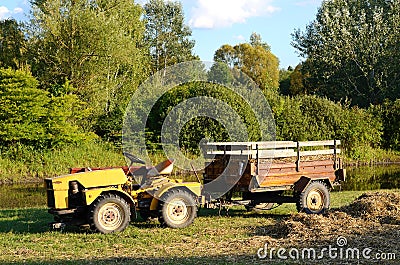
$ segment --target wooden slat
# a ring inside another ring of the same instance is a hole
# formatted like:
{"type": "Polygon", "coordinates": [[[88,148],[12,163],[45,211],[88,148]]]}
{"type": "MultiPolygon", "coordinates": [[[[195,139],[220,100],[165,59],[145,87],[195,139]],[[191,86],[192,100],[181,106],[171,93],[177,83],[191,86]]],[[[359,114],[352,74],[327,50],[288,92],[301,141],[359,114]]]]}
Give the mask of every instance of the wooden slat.
{"type": "MultiPolygon", "coordinates": [[[[334,146],[334,140],[326,140],[324,141],[309,141],[299,142],[300,147],[318,146],[334,146]]],[[[336,140],[336,144],[339,145],[340,145],[340,140],[336,140]]]]}
{"type": "Polygon", "coordinates": [[[208,146],[251,146],[251,144],[256,143],[258,142],[208,142],[204,144],[208,146]]]}
{"type": "MultiPolygon", "coordinates": [[[[333,160],[320,160],[316,161],[301,161],[301,167],[310,167],[329,166],[333,166],[334,164],[333,160]]],[[[265,167],[273,169],[295,168],[296,168],[296,166],[294,162],[279,163],[275,163],[275,162],[270,165],[268,164],[263,167],[263,164],[259,164],[260,168],[264,168],[265,167]]]]}
{"type": "Polygon", "coordinates": [[[288,148],[293,147],[291,148],[297,147],[297,143],[292,141],[266,141],[262,142],[208,142],[204,145],[209,146],[237,146],[252,147],[252,149],[256,149],[257,144],[259,149],[265,149],[284,148],[288,148]]]}
{"type": "MultiPolygon", "coordinates": [[[[334,149],[327,149],[325,150],[320,150],[306,151],[302,151],[300,152],[300,156],[304,156],[321,155],[327,155],[334,154],[334,149]]],[[[339,154],[341,150],[340,149],[336,149],[336,153],[339,154]]]]}
{"type": "MultiPolygon", "coordinates": [[[[265,177],[261,183],[260,184],[261,188],[265,187],[278,186],[288,185],[292,185],[303,175],[297,174],[299,175],[293,175],[282,177],[283,176],[275,177],[265,177]]],[[[334,181],[336,177],[335,177],[334,173],[324,173],[320,172],[322,173],[312,173],[305,176],[312,178],[320,178],[325,177],[329,178],[332,182],[334,181]]]]}
{"type": "MultiPolygon", "coordinates": [[[[251,146],[254,150],[256,147],[257,144],[259,148],[260,149],[283,148],[292,148],[297,147],[297,142],[291,141],[266,141],[262,142],[209,142],[205,143],[205,145],[210,146],[246,146],[250,147],[251,146]]],[[[334,140],[326,140],[322,141],[303,141],[299,142],[299,143],[301,147],[312,146],[334,146],[334,140]]],[[[340,145],[341,144],[341,140],[336,140],[336,145],[340,145]]]]}
{"type": "MultiPolygon", "coordinates": [[[[297,153],[292,149],[288,149],[284,150],[258,150],[258,159],[278,158],[293,157],[297,155],[297,153]]],[[[243,155],[252,156],[252,158],[256,158],[257,152],[257,150],[237,150],[229,151],[215,150],[214,150],[207,151],[206,155],[243,155]]]]}
{"type": "MultiPolygon", "coordinates": [[[[297,156],[297,153],[292,149],[285,149],[283,150],[259,150],[258,152],[258,156],[260,159],[273,158],[279,158],[292,157],[297,156]]],[[[254,154],[253,158],[254,158],[256,154],[256,150],[253,151],[255,151],[254,154]]]]}
{"type": "Polygon", "coordinates": [[[270,142],[259,142],[251,143],[251,147],[254,151],[257,147],[258,144],[258,149],[268,149],[287,148],[293,148],[297,147],[297,143],[292,141],[272,141],[270,142]]]}
{"type": "MultiPolygon", "coordinates": [[[[297,153],[292,149],[286,149],[282,150],[258,150],[258,159],[278,158],[293,157],[297,156],[297,153]]],[[[209,150],[205,153],[208,155],[237,155],[252,156],[252,158],[255,158],[257,154],[257,150],[235,150],[231,151],[213,150],[209,150]]],[[[334,154],[334,149],[327,149],[325,150],[302,151],[301,150],[300,155],[301,156],[324,155],[334,154]]],[[[338,154],[342,151],[337,148],[336,153],[338,154]]]]}
{"type": "Polygon", "coordinates": [[[223,154],[230,155],[247,155],[247,156],[252,154],[252,151],[250,150],[235,150],[231,151],[215,150],[209,150],[205,152],[207,153],[205,154],[210,155],[225,155],[223,154]]]}

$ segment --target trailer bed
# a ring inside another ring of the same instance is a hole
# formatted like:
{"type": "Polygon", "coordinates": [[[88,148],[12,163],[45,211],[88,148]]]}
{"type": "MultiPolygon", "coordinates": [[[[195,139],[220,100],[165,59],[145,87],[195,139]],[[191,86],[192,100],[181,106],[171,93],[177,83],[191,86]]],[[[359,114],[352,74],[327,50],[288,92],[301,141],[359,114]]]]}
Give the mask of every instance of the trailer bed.
{"type": "Polygon", "coordinates": [[[235,179],[240,175],[241,176],[234,189],[237,191],[248,191],[255,192],[292,189],[295,184],[303,177],[311,179],[329,179],[333,186],[344,180],[344,172],[341,161],[338,155],[342,151],[337,147],[341,144],[339,140],[296,142],[289,141],[259,142],[209,142],[204,145],[204,151],[209,164],[205,167],[204,184],[209,183],[223,175],[228,182],[230,178],[235,179]],[[228,168],[229,161],[231,161],[228,168]]]}

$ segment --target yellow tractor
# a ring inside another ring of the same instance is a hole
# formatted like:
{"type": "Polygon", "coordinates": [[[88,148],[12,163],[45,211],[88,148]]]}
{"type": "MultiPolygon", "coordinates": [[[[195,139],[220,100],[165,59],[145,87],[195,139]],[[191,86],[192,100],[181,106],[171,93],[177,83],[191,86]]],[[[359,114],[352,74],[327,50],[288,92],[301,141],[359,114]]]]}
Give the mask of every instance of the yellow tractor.
{"type": "Polygon", "coordinates": [[[60,228],[66,225],[89,225],[92,229],[102,233],[108,233],[122,231],[128,226],[132,216],[138,212],[143,219],[158,218],[163,225],[173,228],[182,228],[191,224],[197,214],[197,207],[201,201],[201,182],[184,182],[166,177],[172,171],[174,160],[167,160],[153,167],[139,166],[132,166],[136,163],[145,164],[144,161],[128,153],[123,153],[131,162],[130,167],[114,168],[72,168],[70,174],[53,178],[45,178],[45,185],[47,192],[47,201],[49,212],[54,216],[55,222],[51,224],[55,228],[60,228]]]}

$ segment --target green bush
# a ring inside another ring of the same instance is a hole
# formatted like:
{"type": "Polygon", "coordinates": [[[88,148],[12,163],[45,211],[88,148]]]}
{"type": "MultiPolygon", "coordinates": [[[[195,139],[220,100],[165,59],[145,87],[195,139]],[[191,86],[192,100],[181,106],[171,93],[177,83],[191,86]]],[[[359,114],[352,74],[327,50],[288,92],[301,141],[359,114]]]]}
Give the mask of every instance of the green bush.
{"type": "Polygon", "coordinates": [[[45,177],[52,177],[63,174],[67,174],[72,167],[95,167],[118,166],[122,166],[126,165],[122,152],[109,143],[101,141],[86,141],[82,143],[66,145],[50,149],[37,149],[31,146],[26,146],[17,144],[6,150],[1,153],[0,162],[0,183],[17,182],[36,182],[40,181],[45,177]]]}
{"type": "MultiPolygon", "coordinates": [[[[151,137],[148,142],[155,143],[160,143],[161,129],[165,119],[172,109],[180,103],[188,99],[195,97],[209,97],[223,102],[230,106],[239,116],[241,120],[240,122],[246,124],[248,136],[250,140],[256,141],[260,139],[260,130],[254,114],[248,104],[238,95],[221,85],[202,82],[193,82],[182,85],[171,90],[161,97],[151,111],[147,124],[148,133],[151,137]]],[[[198,152],[198,144],[203,138],[215,141],[229,141],[231,140],[226,129],[220,122],[210,117],[198,116],[194,107],[193,109],[185,109],[185,113],[179,113],[183,117],[192,114],[196,117],[188,121],[183,127],[179,135],[180,147],[191,152],[198,152]]],[[[220,117],[230,115],[217,111],[213,113],[220,117]]],[[[209,106],[210,111],[214,111],[213,106],[209,106]]]]}
{"type": "MultiPolygon", "coordinates": [[[[56,97],[51,95],[46,91],[39,89],[37,80],[28,73],[20,70],[4,69],[0,69],[0,121],[2,125],[0,128],[0,142],[1,146],[8,148],[17,144],[39,148],[50,148],[67,144],[80,142],[94,136],[90,133],[83,133],[78,123],[86,117],[84,111],[82,111],[82,104],[75,95],[66,94],[56,97]]],[[[67,82],[64,86],[68,86],[67,82]]]]}
{"type": "Polygon", "coordinates": [[[382,139],[382,122],[372,111],[335,103],[327,99],[314,96],[297,96],[293,97],[268,94],[268,98],[275,116],[277,135],[277,140],[309,141],[314,140],[338,139],[342,140],[342,148],[344,148],[347,155],[352,158],[364,159],[366,155],[362,150],[379,147],[382,139]]]}
{"type": "Polygon", "coordinates": [[[383,124],[383,147],[394,150],[400,151],[400,99],[393,101],[388,101],[390,100],[385,101],[382,105],[375,107],[375,114],[380,116],[382,120],[383,124]]]}

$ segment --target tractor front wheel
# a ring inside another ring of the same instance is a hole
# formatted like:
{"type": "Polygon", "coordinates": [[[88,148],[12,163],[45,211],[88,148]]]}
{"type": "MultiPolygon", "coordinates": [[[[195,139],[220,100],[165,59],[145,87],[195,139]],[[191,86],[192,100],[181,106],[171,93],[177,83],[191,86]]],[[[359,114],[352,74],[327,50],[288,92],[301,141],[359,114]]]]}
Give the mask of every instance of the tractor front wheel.
{"type": "Polygon", "coordinates": [[[193,196],[187,191],[180,189],[172,189],[168,191],[161,197],[159,207],[159,219],[160,223],[169,227],[174,228],[183,228],[189,226],[194,220],[197,214],[197,208],[195,200],[193,196]]]}
{"type": "Polygon", "coordinates": [[[123,231],[128,225],[130,220],[130,208],[128,204],[124,199],[117,195],[113,194],[105,194],[99,196],[93,203],[90,208],[89,213],[89,222],[92,228],[102,233],[110,233],[123,231]]]}

